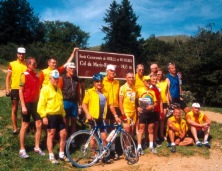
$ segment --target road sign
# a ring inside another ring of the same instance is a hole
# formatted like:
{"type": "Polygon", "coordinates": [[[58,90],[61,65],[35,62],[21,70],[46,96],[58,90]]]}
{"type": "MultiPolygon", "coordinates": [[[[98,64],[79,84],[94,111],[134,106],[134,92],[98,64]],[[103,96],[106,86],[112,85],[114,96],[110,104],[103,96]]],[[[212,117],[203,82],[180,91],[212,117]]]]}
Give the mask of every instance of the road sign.
{"type": "Polygon", "coordinates": [[[126,74],[129,72],[135,73],[135,67],[134,56],[129,54],[112,53],[106,52],[91,51],[85,50],[78,50],[76,56],[76,65],[77,73],[78,77],[83,78],[92,78],[92,75],[96,73],[104,72],[106,71],[106,67],[108,64],[112,64],[116,66],[116,79],[125,79],[126,74]]]}

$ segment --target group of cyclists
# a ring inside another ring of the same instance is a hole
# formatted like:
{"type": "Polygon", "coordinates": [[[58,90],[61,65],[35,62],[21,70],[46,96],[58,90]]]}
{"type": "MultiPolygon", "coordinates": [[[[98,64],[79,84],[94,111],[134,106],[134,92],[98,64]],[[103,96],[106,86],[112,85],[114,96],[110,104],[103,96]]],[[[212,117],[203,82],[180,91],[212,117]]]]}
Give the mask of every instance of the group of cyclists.
{"type": "MultiPolygon", "coordinates": [[[[75,71],[76,66],[72,61],[79,48],[74,48],[69,58],[65,64],[57,69],[57,60],[53,57],[48,60],[48,68],[41,70],[39,74],[36,73],[37,62],[34,57],[25,58],[26,54],[26,49],[20,46],[17,50],[17,60],[10,63],[6,80],[6,95],[11,97],[12,105],[12,112],[13,134],[16,135],[20,133],[20,147],[19,154],[21,158],[30,158],[25,149],[25,135],[30,123],[30,116],[32,115],[36,126],[34,151],[43,157],[45,153],[40,147],[40,142],[43,125],[47,126],[47,147],[49,155],[49,160],[54,164],[58,163],[53,151],[53,141],[57,132],[60,138],[59,145],[59,160],[68,161],[64,151],[67,138],[69,134],[76,132],[76,125],[78,114],[83,112],[87,121],[94,119],[101,128],[101,137],[104,144],[107,144],[107,136],[112,130],[106,127],[107,124],[122,123],[124,128],[137,142],[137,150],[140,155],[144,155],[144,149],[147,148],[153,153],[157,153],[156,147],[159,147],[164,140],[167,140],[172,152],[176,152],[176,145],[191,145],[196,144],[199,148],[203,145],[210,148],[210,145],[208,141],[211,121],[204,113],[200,112],[200,104],[196,102],[192,104],[192,109],[188,108],[182,98],[182,75],[177,73],[175,64],[171,63],[167,66],[169,72],[165,77],[162,69],[159,68],[157,64],[150,64],[150,74],[144,75],[144,65],[140,64],[136,65],[136,74],[128,72],[125,78],[126,82],[122,85],[115,77],[116,66],[112,64],[106,65],[106,76],[99,73],[92,74],[93,87],[86,90],[83,82],[76,76],[75,71]],[[22,117],[21,131],[17,125],[17,113],[19,101],[21,101],[22,117]],[[173,113],[171,117],[166,120],[166,115],[170,104],[174,104],[173,113]],[[202,135],[204,141],[201,143],[199,139],[202,135]],[[182,109],[185,114],[185,120],[182,116],[182,109]],[[69,127],[72,127],[70,132],[69,127]]],[[[104,158],[102,162],[110,163],[111,159],[118,160],[119,156],[114,142],[110,148],[111,152],[109,156],[104,158]]]]}

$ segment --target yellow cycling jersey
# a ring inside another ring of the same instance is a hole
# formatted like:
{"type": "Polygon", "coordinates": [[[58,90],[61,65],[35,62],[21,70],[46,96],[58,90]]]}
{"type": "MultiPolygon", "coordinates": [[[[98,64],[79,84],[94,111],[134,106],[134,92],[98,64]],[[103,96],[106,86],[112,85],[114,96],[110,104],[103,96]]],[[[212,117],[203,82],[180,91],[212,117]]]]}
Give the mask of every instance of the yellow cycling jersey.
{"type": "Polygon", "coordinates": [[[140,88],[137,90],[137,97],[139,101],[139,105],[144,98],[144,101],[147,100],[145,101],[149,103],[146,105],[153,105],[155,101],[156,102],[157,102],[156,95],[155,97],[155,92],[151,89],[147,89],[145,86],[140,88]]]}
{"type": "Polygon", "coordinates": [[[63,102],[63,98],[62,93],[59,87],[56,91],[55,89],[51,83],[50,81],[49,84],[43,87],[40,92],[39,103],[38,101],[37,111],[42,119],[48,115],[62,115],[64,118],[66,114],[64,109],[63,102]]]}
{"type": "Polygon", "coordinates": [[[11,79],[11,89],[19,89],[20,81],[20,77],[22,73],[26,71],[27,67],[25,64],[25,62],[21,62],[17,60],[16,61],[10,62],[9,69],[8,67],[8,72],[12,72],[11,79]]]}
{"type": "Polygon", "coordinates": [[[142,87],[144,87],[143,77],[141,78],[137,75],[139,74],[135,74],[135,89],[137,90],[142,87]]]}
{"type": "Polygon", "coordinates": [[[160,89],[162,102],[165,103],[169,102],[167,100],[168,85],[168,83],[166,79],[162,81],[157,83],[156,86],[160,89]]]}
{"type": "Polygon", "coordinates": [[[108,79],[106,75],[103,79],[103,87],[104,85],[103,89],[107,92],[109,92],[109,104],[107,105],[113,104],[114,107],[118,107],[119,105],[119,89],[120,87],[119,82],[118,80],[110,81],[108,79]]]}
{"type": "MultiPolygon", "coordinates": [[[[99,94],[96,90],[95,87],[92,88],[85,91],[85,95],[82,103],[86,104],[88,106],[88,110],[90,114],[93,118],[97,119],[99,118],[100,110],[100,103],[99,94]]],[[[106,98],[106,102],[104,110],[103,118],[105,119],[106,117],[107,110],[107,106],[108,100],[107,102],[108,96],[108,92],[103,91],[102,93],[105,97],[106,98]]]]}
{"type": "Polygon", "coordinates": [[[135,112],[136,111],[135,106],[136,94],[136,90],[134,86],[130,87],[132,86],[129,86],[126,82],[124,85],[120,87],[119,96],[123,96],[124,97],[123,102],[123,104],[124,112],[127,113],[135,112]]]}
{"type": "MultiPolygon", "coordinates": [[[[176,128],[182,131],[185,129],[187,132],[188,128],[186,121],[183,119],[181,119],[180,123],[178,122],[177,121],[174,116],[171,117],[167,119],[170,120],[176,128]]],[[[167,130],[166,131],[168,136],[169,127],[167,125],[167,130]]],[[[178,136],[179,136],[179,132],[175,132],[175,135],[178,136]]]]}
{"type": "MultiPolygon", "coordinates": [[[[49,66],[48,68],[41,70],[39,74],[39,80],[42,87],[46,85],[48,85],[50,78],[50,73],[51,73],[53,69],[52,70],[49,66]]],[[[66,67],[62,66],[56,69],[59,71],[60,75],[62,74],[65,69],[65,68],[66,67]]]]}
{"type": "Polygon", "coordinates": [[[206,122],[206,121],[208,118],[204,113],[200,112],[199,115],[194,115],[193,111],[191,111],[187,113],[186,116],[186,120],[191,119],[191,120],[196,122],[197,123],[201,124],[205,122],[206,122]]]}

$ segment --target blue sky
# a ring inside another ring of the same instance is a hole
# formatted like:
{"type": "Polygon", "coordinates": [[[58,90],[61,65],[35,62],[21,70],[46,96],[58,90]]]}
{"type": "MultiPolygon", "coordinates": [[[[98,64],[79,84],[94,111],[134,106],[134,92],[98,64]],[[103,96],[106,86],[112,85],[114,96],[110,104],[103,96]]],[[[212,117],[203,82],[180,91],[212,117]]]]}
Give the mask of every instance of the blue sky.
{"type": "MultiPolygon", "coordinates": [[[[222,29],[222,14],[221,10],[222,4],[222,0],[130,0],[132,6],[135,14],[139,17],[137,23],[142,26],[141,35],[142,38],[146,39],[150,37],[150,35],[160,36],[181,35],[194,35],[197,33],[198,27],[203,27],[211,23],[216,23],[212,30],[217,31],[222,29]]],[[[113,0],[27,0],[34,11],[39,17],[41,21],[47,21],[45,20],[53,21],[57,20],[70,22],[80,27],[84,31],[90,33],[89,46],[101,45],[103,37],[105,36],[101,30],[102,26],[105,25],[103,18],[106,12],[113,0]]],[[[121,0],[116,0],[117,3],[121,3],[121,0]]]]}

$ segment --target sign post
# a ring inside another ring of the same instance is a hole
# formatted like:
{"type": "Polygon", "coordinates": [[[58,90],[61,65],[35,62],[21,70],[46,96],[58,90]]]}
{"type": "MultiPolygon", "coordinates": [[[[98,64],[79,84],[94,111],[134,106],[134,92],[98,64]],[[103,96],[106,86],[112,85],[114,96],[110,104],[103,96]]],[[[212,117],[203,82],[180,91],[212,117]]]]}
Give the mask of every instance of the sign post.
{"type": "Polygon", "coordinates": [[[91,51],[83,50],[78,50],[76,56],[76,66],[77,76],[81,78],[92,78],[93,74],[102,72],[106,72],[106,67],[109,63],[116,66],[116,79],[125,79],[126,74],[129,72],[135,73],[135,67],[134,56],[129,54],[110,53],[106,52],[91,51]]]}

